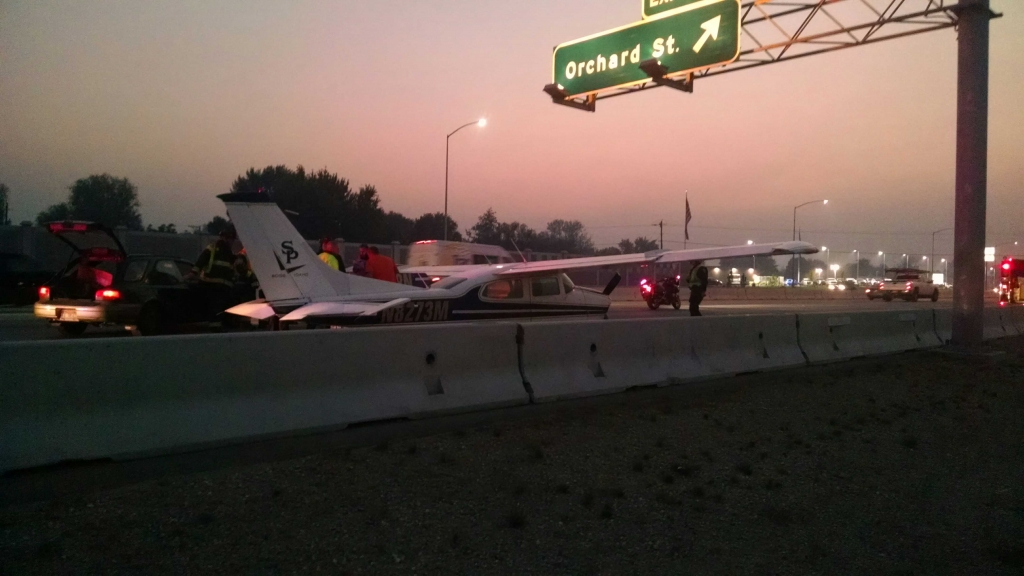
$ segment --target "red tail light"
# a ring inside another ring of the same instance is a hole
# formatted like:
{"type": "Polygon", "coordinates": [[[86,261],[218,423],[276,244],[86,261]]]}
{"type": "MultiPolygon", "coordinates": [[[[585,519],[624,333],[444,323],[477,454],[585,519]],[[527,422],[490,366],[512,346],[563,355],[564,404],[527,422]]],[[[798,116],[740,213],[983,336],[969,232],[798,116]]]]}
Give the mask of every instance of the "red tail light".
{"type": "Polygon", "coordinates": [[[648,279],[644,278],[640,280],[640,284],[642,285],[646,285],[647,284],[647,280],[648,279]]]}
{"type": "Polygon", "coordinates": [[[46,286],[41,286],[38,290],[39,301],[49,300],[50,296],[50,289],[46,286]]]}
{"type": "Polygon", "coordinates": [[[643,291],[650,293],[652,291],[652,287],[650,285],[644,284],[642,287],[643,291]]]}
{"type": "Polygon", "coordinates": [[[1009,262],[1004,262],[1002,265],[1002,269],[1008,271],[1010,270],[1011,266],[1009,262]]]}
{"type": "Polygon", "coordinates": [[[121,298],[121,294],[118,290],[110,289],[104,289],[98,290],[95,294],[95,301],[110,301],[117,300],[121,298]]]}

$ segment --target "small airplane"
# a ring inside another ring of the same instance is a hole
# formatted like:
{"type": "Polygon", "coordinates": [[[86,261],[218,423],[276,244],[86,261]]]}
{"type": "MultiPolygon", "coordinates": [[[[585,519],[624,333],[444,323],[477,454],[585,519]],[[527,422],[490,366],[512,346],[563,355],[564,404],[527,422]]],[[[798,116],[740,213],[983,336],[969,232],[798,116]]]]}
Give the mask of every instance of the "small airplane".
{"type": "Polygon", "coordinates": [[[261,193],[232,193],[218,196],[225,204],[265,298],[231,307],[226,313],[262,320],[276,319],[285,323],[302,321],[309,325],[399,324],[494,319],[605,315],[611,304],[610,294],[620,280],[617,274],[603,291],[573,285],[565,271],[637,264],[655,264],[710,260],[729,257],[817,253],[817,247],[803,241],[688,250],[658,250],[644,253],[516,263],[403,268],[402,272],[435,274],[445,277],[426,289],[338,272],[322,262],[269,195],[261,193]]]}

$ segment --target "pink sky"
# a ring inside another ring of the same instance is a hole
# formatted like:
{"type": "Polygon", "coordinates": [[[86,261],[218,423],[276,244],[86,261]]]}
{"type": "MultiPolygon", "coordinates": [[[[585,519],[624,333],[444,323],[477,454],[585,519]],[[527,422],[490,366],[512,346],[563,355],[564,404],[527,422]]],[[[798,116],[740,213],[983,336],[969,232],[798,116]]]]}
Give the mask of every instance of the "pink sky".
{"type": "MultiPolygon", "coordinates": [[[[596,115],[554,106],[540,90],[549,80],[553,45],[639,19],[640,0],[400,1],[49,1],[0,2],[0,181],[11,186],[13,220],[27,219],[66,196],[66,187],[77,178],[102,171],[129,178],[138,185],[146,223],[200,224],[224,210],[214,197],[249,167],[282,164],[330,169],[357,185],[375,184],[386,208],[413,217],[443,208],[445,134],[461,124],[486,115],[486,129],[467,128],[452,139],[450,214],[466,229],[489,206],[504,220],[520,220],[539,228],[553,218],[582,219],[600,247],[641,234],[656,237],[654,222],[682,223],[684,190],[688,189],[695,216],[691,238],[711,244],[788,239],[794,203],[828,197],[829,207],[801,210],[804,239],[843,250],[928,252],[931,231],[953,225],[956,56],[955,32],[947,30],[699,81],[693,96],[662,89],[600,103],[596,115]]],[[[1024,240],[1024,132],[1024,1],[992,0],[993,8],[1006,16],[992,22],[989,175],[989,244],[1024,240]]],[[[952,252],[951,234],[937,244],[938,252],[952,252]]],[[[682,229],[669,227],[666,239],[682,239],[682,229]]]]}

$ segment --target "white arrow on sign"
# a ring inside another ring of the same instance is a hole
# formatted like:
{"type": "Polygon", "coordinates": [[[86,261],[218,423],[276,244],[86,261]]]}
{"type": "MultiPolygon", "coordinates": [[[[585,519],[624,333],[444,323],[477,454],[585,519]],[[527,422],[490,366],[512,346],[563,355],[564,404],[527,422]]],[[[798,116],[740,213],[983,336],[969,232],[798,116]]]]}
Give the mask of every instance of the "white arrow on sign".
{"type": "Polygon", "coordinates": [[[700,27],[706,31],[692,48],[695,53],[699,53],[702,48],[709,38],[717,40],[721,19],[721,15],[714,18],[703,23],[700,27]]]}

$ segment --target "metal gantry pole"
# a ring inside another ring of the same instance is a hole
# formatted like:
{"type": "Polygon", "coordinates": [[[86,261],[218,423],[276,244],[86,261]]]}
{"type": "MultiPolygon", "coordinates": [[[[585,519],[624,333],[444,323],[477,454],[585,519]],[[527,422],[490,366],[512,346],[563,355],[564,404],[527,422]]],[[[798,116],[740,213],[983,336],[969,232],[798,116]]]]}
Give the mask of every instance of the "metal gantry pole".
{"type": "Polygon", "coordinates": [[[444,210],[444,218],[442,224],[444,230],[443,234],[443,238],[446,242],[448,238],[447,222],[448,218],[448,187],[449,165],[449,152],[450,138],[452,134],[448,134],[446,137],[446,154],[445,177],[445,187],[444,210]]]}
{"type": "Polygon", "coordinates": [[[960,0],[958,7],[957,142],[956,152],[954,258],[957,262],[953,293],[952,343],[964,347],[976,347],[981,345],[983,338],[983,316],[985,281],[984,244],[986,229],[989,55],[989,21],[992,16],[989,0],[960,0]]]}

